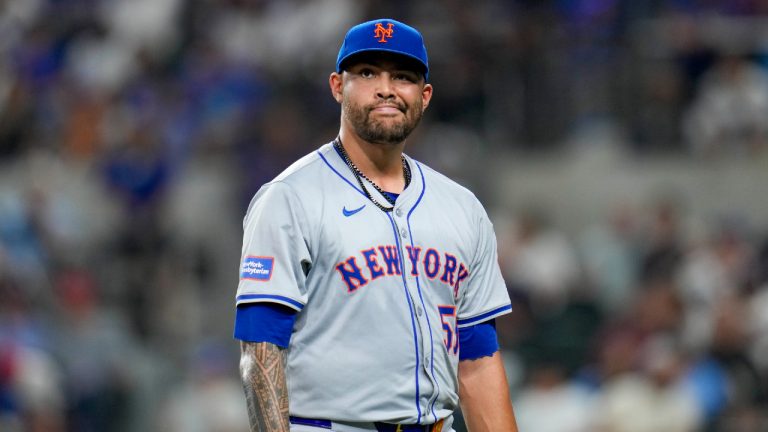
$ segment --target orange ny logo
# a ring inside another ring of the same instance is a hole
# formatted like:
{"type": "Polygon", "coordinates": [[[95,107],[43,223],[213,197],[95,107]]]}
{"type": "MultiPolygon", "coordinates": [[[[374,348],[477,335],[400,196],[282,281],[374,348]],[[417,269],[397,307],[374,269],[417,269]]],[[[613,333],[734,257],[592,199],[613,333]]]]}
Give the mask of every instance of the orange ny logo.
{"type": "Polygon", "coordinates": [[[377,23],[375,27],[375,37],[380,38],[377,42],[386,43],[386,38],[392,38],[393,30],[393,23],[388,23],[386,29],[381,23],[377,23]]]}

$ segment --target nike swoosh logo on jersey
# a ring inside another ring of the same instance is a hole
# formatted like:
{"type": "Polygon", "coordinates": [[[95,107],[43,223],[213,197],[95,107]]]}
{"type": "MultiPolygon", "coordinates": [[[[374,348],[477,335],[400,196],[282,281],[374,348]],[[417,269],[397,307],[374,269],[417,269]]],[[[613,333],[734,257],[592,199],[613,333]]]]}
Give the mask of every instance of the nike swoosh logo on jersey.
{"type": "Polygon", "coordinates": [[[343,207],[343,212],[344,216],[349,217],[357,213],[362,210],[365,206],[365,204],[360,207],[356,209],[348,210],[345,208],[347,207],[343,207]]]}

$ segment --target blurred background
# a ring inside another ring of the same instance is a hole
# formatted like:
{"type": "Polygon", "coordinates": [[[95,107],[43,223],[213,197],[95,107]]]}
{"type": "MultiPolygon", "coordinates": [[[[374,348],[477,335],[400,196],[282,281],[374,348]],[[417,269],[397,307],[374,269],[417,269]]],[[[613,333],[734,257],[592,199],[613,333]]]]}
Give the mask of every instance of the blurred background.
{"type": "Polygon", "coordinates": [[[768,0],[481,0],[477,1],[239,0],[5,0],[0,3],[0,431],[134,431],[237,432],[247,430],[244,398],[237,375],[239,348],[231,336],[243,215],[256,190],[294,160],[335,137],[340,112],[326,85],[345,31],[353,24],[385,15],[421,28],[428,45],[435,96],[422,124],[409,141],[408,153],[470,187],[487,207],[499,238],[500,259],[515,311],[497,323],[520,427],[524,432],[604,432],[768,431],[768,0]]]}

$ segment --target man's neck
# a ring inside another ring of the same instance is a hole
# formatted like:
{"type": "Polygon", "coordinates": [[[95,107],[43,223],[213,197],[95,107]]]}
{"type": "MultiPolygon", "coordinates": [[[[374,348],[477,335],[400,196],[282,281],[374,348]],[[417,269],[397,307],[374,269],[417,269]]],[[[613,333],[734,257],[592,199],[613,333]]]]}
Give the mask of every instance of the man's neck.
{"type": "Polygon", "coordinates": [[[369,143],[353,133],[347,132],[343,129],[338,133],[343,146],[350,159],[361,172],[385,191],[396,193],[401,193],[405,186],[402,161],[402,154],[406,143],[391,144],[369,143]]]}

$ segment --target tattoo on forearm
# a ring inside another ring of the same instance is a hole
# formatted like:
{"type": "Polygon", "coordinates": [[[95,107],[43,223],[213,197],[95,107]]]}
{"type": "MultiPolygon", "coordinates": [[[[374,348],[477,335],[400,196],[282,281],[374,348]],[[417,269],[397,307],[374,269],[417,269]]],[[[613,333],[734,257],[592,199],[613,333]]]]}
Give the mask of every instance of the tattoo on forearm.
{"type": "Polygon", "coordinates": [[[288,394],[285,376],[285,366],[286,350],[269,343],[259,343],[241,342],[241,352],[240,370],[243,382],[249,417],[251,432],[289,432],[288,394]]]}

